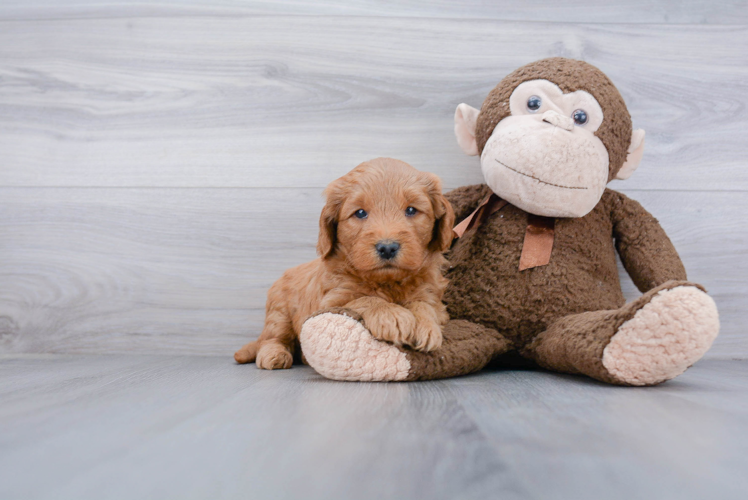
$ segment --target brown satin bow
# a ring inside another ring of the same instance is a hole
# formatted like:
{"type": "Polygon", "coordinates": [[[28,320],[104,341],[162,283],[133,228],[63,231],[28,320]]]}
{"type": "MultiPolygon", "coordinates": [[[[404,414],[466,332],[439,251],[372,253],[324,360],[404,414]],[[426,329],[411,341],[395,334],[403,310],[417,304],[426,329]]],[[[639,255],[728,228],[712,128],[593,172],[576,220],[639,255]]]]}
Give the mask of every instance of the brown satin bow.
{"type": "MultiPolygon", "coordinates": [[[[547,265],[550,261],[553,246],[555,219],[553,218],[528,214],[528,222],[519,263],[519,270],[521,271],[535,267],[547,265]]],[[[481,224],[492,214],[502,209],[508,203],[492,192],[489,196],[485,197],[474,211],[466,218],[453,228],[456,238],[462,237],[464,233],[481,224]]]]}

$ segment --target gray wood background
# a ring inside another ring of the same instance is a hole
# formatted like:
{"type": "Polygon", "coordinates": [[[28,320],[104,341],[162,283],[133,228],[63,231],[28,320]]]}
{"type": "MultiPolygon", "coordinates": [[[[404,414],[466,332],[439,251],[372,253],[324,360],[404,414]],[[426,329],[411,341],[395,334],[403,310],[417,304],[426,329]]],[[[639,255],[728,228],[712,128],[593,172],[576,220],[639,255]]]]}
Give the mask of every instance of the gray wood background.
{"type": "MultiPolygon", "coordinates": [[[[708,357],[747,358],[748,236],[748,9],[746,2],[632,1],[616,5],[589,1],[493,2],[244,1],[164,0],[155,2],[7,0],[0,3],[0,353],[111,353],[227,355],[260,332],[266,290],[285,268],[313,258],[322,187],[366,158],[389,155],[440,175],[448,188],[481,181],[477,159],[463,156],[452,134],[452,114],[460,101],[478,107],[489,90],[507,73],[526,62],[549,56],[579,57],[598,66],[612,78],[628,103],[635,125],[648,131],[644,163],[630,180],[610,185],[641,201],[662,223],[680,251],[691,278],[707,286],[720,307],[723,330],[708,357]]],[[[627,297],[638,295],[626,277],[627,297]]]]}

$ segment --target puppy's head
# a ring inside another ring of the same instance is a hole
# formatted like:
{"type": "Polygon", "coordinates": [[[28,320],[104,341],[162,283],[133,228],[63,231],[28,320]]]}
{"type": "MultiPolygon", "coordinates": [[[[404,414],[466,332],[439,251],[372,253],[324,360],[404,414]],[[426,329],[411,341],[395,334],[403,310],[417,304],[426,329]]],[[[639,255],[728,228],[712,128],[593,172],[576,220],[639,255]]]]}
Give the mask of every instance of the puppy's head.
{"type": "Polygon", "coordinates": [[[417,170],[402,161],[385,158],[379,158],[361,164],[344,176],[330,184],[325,191],[327,201],[320,218],[320,232],[317,251],[325,259],[342,259],[361,276],[376,281],[386,281],[402,279],[422,268],[432,256],[447,250],[451,244],[454,214],[449,203],[442,194],[441,181],[437,176],[417,170]]]}

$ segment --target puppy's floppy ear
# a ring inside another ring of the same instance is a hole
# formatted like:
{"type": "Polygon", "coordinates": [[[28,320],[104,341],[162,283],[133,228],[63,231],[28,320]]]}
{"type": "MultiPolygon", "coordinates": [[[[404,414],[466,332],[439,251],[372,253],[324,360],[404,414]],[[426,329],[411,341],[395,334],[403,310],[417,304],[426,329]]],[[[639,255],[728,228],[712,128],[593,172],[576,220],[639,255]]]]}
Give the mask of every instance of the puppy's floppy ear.
{"type": "Polygon", "coordinates": [[[429,173],[430,187],[429,194],[434,212],[435,216],[435,220],[432,239],[429,245],[430,250],[441,252],[447,251],[450,247],[454,237],[453,228],[455,220],[455,216],[451,205],[442,193],[441,180],[435,175],[429,173]]]}
{"type": "Polygon", "coordinates": [[[436,219],[433,231],[433,237],[430,245],[433,250],[443,252],[448,250],[451,246],[454,236],[453,230],[455,219],[454,213],[450,203],[441,193],[435,197],[434,202],[442,207],[442,215],[436,219]]]}
{"type": "Polygon", "coordinates": [[[324,192],[326,199],[326,203],[319,218],[319,233],[317,247],[317,253],[325,259],[330,257],[334,253],[337,237],[337,228],[340,208],[344,197],[344,188],[342,179],[339,179],[328,185],[324,192]]]}

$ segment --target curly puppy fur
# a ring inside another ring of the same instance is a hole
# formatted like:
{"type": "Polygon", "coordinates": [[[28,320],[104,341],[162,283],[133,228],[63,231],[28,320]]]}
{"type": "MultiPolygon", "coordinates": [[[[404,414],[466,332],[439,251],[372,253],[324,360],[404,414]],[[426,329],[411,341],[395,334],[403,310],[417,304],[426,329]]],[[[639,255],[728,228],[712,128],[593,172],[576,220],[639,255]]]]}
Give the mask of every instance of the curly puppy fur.
{"type": "Polygon", "coordinates": [[[442,254],[451,245],[454,214],[449,203],[442,194],[440,178],[432,174],[419,171],[399,160],[378,158],[361,164],[325,188],[326,204],[320,217],[320,229],[317,250],[320,258],[287,271],[268,291],[265,326],[258,340],[247,344],[234,354],[238,363],[254,362],[262,369],[291,368],[295,354],[300,354],[298,335],[305,320],[317,311],[332,307],[345,307],[359,313],[375,338],[425,351],[432,351],[442,345],[441,326],[449,320],[442,298],[447,282],[442,273],[446,261],[442,254]],[[382,254],[382,244],[398,247],[382,254]]]}

